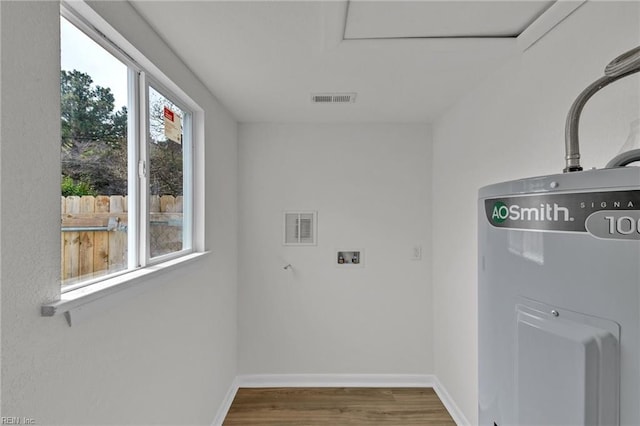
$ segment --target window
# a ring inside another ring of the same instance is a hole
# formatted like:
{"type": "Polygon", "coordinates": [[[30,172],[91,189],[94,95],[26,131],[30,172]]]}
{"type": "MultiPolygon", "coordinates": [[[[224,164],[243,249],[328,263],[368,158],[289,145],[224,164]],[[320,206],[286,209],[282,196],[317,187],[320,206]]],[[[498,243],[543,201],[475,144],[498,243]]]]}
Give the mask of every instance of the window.
{"type": "Polygon", "coordinates": [[[164,76],[152,75],[73,13],[63,8],[61,18],[61,240],[62,293],[135,270],[176,258],[193,252],[193,152],[192,129],[193,124],[192,101],[176,95],[159,81],[167,81],[164,76]]]}

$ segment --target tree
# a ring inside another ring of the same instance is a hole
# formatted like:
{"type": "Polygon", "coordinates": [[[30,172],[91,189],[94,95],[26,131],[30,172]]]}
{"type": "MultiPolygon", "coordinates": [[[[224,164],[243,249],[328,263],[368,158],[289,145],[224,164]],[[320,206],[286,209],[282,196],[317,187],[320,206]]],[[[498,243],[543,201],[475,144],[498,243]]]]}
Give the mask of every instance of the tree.
{"type": "Polygon", "coordinates": [[[93,85],[93,80],[89,75],[76,70],[68,71],[62,70],[61,75],[61,146],[62,174],[77,183],[85,184],[104,195],[125,195],[127,191],[127,111],[125,107],[114,113],[114,98],[111,89],[93,85]]]}
{"type": "Polygon", "coordinates": [[[157,195],[183,195],[183,160],[182,145],[169,140],[162,141],[153,141],[149,145],[150,179],[150,189],[152,194],[157,195]]]}

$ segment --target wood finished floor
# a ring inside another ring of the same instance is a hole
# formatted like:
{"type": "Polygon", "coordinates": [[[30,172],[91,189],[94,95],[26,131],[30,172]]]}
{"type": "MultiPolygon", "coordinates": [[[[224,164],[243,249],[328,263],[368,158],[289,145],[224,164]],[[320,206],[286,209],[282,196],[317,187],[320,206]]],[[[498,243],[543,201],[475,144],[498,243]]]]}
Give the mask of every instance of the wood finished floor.
{"type": "Polygon", "coordinates": [[[454,422],[432,388],[239,388],[225,420],[223,426],[241,425],[245,426],[258,425],[391,425],[397,426],[412,425],[442,425],[455,426],[454,422]]]}

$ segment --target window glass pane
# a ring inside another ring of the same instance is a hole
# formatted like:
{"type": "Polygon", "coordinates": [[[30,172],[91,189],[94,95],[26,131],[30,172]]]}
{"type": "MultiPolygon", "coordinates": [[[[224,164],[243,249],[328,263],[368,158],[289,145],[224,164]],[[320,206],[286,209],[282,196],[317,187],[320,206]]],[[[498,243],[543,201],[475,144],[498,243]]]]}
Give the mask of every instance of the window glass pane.
{"type": "Polygon", "coordinates": [[[127,100],[127,67],[65,19],[61,17],[61,163],[62,173],[61,196],[61,250],[62,286],[69,288],[71,284],[127,269],[127,227],[128,223],[127,192],[128,188],[127,169],[127,129],[128,123],[127,100]]]}
{"type": "Polygon", "coordinates": [[[148,143],[149,171],[149,221],[150,253],[151,258],[183,250],[183,196],[184,176],[183,125],[186,115],[184,111],[155,89],[149,86],[149,139],[148,143]]]}

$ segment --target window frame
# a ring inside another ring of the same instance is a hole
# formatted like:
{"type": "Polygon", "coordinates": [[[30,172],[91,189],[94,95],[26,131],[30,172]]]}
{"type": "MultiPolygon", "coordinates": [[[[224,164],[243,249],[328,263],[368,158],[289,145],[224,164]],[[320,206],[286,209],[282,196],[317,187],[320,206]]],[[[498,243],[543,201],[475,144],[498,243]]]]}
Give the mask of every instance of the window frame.
{"type": "MultiPolygon", "coordinates": [[[[203,110],[179,87],[131,45],[122,47],[108,37],[91,22],[88,5],[80,3],[72,5],[61,1],[59,15],[124,64],[128,71],[128,152],[127,156],[128,182],[128,203],[127,264],[126,269],[94,278],[82,279],[65,287],[60,280],[61,300],[81,298],[96,291],[101,292],[116,286],[120,287],[129,280],[134,281],[148,273],[154,273],[204,254],[203,215],[204,202],[196,200],[195,194],[203,194],[198,181],[204,177],[204,161],[196,161],[196,152],[202,153],[204,134],[202,130],[204,118],[203,110]],[[149,85],[180,108],[184,114],[183,120],[183,217],[182,240],[183,246],[181,250],[154,257],[150,257],[149,218],[149,173],[140,173],[144,160],[144,168],[148,169],[149,161],[147,149],[148,125],[148,91],[149,85]],[[143,66],[133,58],[141,58],[150,66],[143,66]],[[131,52],[125,51],[128,46],[131,52]],[[197,238],[196,233],[203,235],[197,238]]],[[[57,309],[44,309],[50,305],[43,305],[42,312],[46,317],[57,309]]],[[[116,31],[109,27],[109,32],[123,39],[116,31]]]]}

